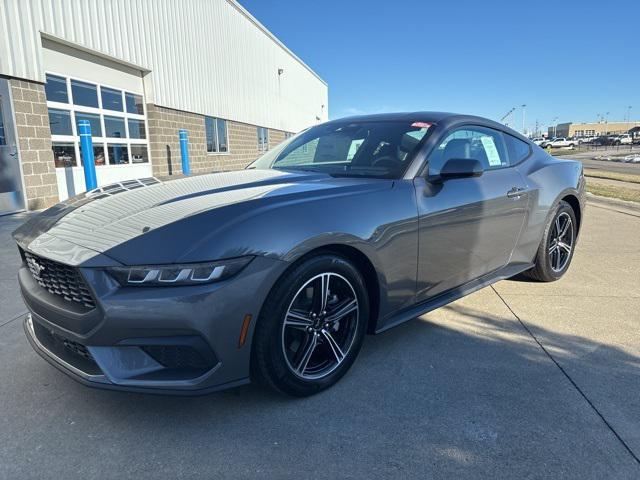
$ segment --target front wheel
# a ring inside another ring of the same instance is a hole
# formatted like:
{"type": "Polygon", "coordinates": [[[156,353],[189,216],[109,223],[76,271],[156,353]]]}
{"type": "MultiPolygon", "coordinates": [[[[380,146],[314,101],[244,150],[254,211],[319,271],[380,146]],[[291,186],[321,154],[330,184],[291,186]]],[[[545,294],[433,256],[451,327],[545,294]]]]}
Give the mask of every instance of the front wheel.
{"type": "Polygon", "coordinates": [[[541,243],[538,250],[533,268],[525,272],[528,277],[543,282],[552,282],[562,277],[567,271],[573,256],[577,232],[577,225],[574,211],[567,202],[561,201],[556,208],[555,212],[546,226],[541,243]]]}
{"type": "Polygon", "coordinates": [[[308,396],[327,388],[339,380],[351,367],[362,345],[369,316],[368,296],[364,281],[358,269],[347,259],[329,254],[323,254],[308,259],[284,275],[273,289],[264,305],[256,327],[252,353],[252,374],[254,378],[284,393],[296,396],[308,396]]]}

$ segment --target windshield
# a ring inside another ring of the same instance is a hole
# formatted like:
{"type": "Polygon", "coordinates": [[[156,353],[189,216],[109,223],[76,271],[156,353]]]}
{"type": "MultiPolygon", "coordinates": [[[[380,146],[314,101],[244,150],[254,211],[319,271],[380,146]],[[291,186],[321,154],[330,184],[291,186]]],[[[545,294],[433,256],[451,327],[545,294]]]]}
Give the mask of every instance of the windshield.
{"type": "Polygon", "coordinates": [[[249,168],[287,170],[315,171],[337,176],[360,176],[378,178],[400,178],[424,140],[432,124],[423,122],[412,122],[398,121],[378,122],[361,122],[330,123],[313,127],[284,142],[255,161],[249,168]]]}

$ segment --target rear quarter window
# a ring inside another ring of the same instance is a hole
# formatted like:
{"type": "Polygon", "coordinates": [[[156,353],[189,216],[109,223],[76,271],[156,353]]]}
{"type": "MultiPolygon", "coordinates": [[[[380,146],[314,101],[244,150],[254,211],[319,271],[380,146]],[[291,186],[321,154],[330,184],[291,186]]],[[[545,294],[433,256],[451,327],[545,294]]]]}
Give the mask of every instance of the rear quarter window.
{"type": "Polygon", "coordinates": [[[514,165],[519,163],[529,156],[531,152],[531,148],[529,144],[506,133],[504,133],[505,140],[509,156],[509,161],[510,165],[514,165]]]}

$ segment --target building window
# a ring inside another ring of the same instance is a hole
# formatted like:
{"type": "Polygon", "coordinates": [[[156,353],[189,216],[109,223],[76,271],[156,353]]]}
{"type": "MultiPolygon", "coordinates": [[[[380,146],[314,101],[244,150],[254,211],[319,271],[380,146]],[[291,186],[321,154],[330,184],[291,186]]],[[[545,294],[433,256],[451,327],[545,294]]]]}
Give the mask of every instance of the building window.
{"type": "Polygon", "coordinates": [[[78,138],[80,120],[89,120],[93,139],[94,157],[96,166],[121,165],[149,162],[144,99],[142,95],[102,85],[98,85],[78,79],[73,79],[53,74],[46,74],[47,83],[45,87],[50,123],[55,164],[59,168],[81,166],[81,149],[78,138]]]}
{"type": "Polygon", "coordinates": [[[138,139],[145,139],[146,135],[145,124],[143,120],[133,119],[129,119],[128,122],[129,138],[138,139]]]}
{"type": "Polygon", "coordinates": [[[284,135],[285,140],[290,138],[294,136],[294,134],[290,132],[285,132],[284,135]]]}
{"type": "Polygon", "coordinates": [[[128,113],[143,115],[144,111],[143,99],[141,95],[126,92],[128,93],[125,93],[126,109],[128,113]]]}
{"type": "Polygon", "coordinates": [[[129,156],[127,146],[126,144],[120,144],[108,143],[107,146],[107,152],[109,159],[110,164],[114,165],[129,164],[129,156]]]}
{"type": "Polygon", "coordinates": [[[217,130],[218,144],[220,152],[228,152],[227,125],[226,120],[218,119],[216,123],[217,130]]]}
{"type": "Polygon", "coordinates": [[[76,127],[79,135],[79,124],[80,120],[88,120],[90,124],[91,133],[92,137],[102,137],[102,131],[100,119],[100,115],[87,113],[82,113],[76,112],[75,115],[76,123],[76,127]]]}
{"type": "Polygon", "coordinates": [[[125,123],[123,118],[119,117],[104,116],[105,134],[106,137],[117,138],[126,138],[125,123]]]}
{"type": "Polygon", "coordinates": [[[264,127],[257,127],[258,149],[261,152],[266,152],[268,149],[268,129],[264,127]]]}
{"type": "Polygon", "coordinates": [[[71,115],[69,111],[56,109],[48,109],[50,129],[52,135],[73,135],[73,131],[71,119],[71,115]]]}
{"type": "Polygon", "coordinates": [[[73,167],[77,166],[76,157],[76,152],[73,143],[69,143],[53,142],[52,147],[54,158],[55,167],[60,168],[73,167]]]}
{"type": "Polygon", "coordinates": [[[207,116],[205,119],[206,145],[207,151],[209,153],[224,153],[228,152],[227,124],[226,120],[219,119],[207,116]]]}
{"type": "Polygon", "coordinates": [[[97,86],[92,84],[75,80],[71,80],[71,84],[72,98],[74,105],[95,108],[99,108],[97,92],[97,86]]]}
{"type": "MultiPolygon", "coordinates": [[[[106,159],[104,151],[104,148],[102,144],[93,144],[94,164],[97,166],[101,166],[106,164],[106,159]]],[[[82,151],[81,142],[78,145],[79,150],[80,162],[81,166],[85,164],[82,160],[82,151]]]]}
{"type": "Polygon", "coordinates": [[[131,159],[132,163],[148,163],[148,154],[147,149],[145,145],[131,145],[130,149],[131,151],[131,159]]]}
{"type": "Polygon", "coordinates": [[[45,91],[47,101],[54,102],[65,103],[69,103],[68,96],[67,83],[65,78],[47,74],[46,76],[45,91]]]}
{"type": "Polygon", "coordinates": [[[117,111],[122,112],[123,110],[123,106],[122,91],[109,88],[105,87],[101,87],[102,109],[117,111]]]}

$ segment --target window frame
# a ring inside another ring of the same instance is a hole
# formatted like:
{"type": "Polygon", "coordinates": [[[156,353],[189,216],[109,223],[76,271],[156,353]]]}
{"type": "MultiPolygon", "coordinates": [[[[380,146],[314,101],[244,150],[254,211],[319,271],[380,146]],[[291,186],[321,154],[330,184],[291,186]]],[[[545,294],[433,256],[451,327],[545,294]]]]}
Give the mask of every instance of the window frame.
{"type": "Polygon", "coordinates": [[[76,167],[54,167],[58,168],[83,168],[80,153],[80,139],[77,127],[76,113],[99,115],[102,136],[92,136],[94,146],[99,146],[104,149],[105,159],[105,165],[95,165],[96,169],[109,168],[121,168],[136,165],[151,165],[152,161],[150,153],[148,119],[144,92],[127,90],[110,84],[102,83],[54,71],[46,70],[44,75],[50,75],[65,79],[67,90],[67,103],[58,102],[46,100],[47,109],[63,110],[70,113],[72,128],[72,135],[51,135],[51,143],[72,143],[75,149],[76,161],[76,167]],[[74,104],[71,83],[72,80],[97,86],[98,107],[88,107],[74,104]],[[102,87],[107,89],[120,91],[123,104],[123,111],[117,111],[103,108],[102,101],[102,87]],[[107,148],[110,143],[121,143],[126,144],[129,163],[123,164],[111,164],[107,148]],[[105,116],[121,118],[124,122],[126,138],[106,137],[105,116]],[[142,97],[143,114],[131,113],[127,111],[126,104],[126,93],[128,93],[142,97]],[[130,138],[129,131],[129,119],[144,121],[145,139],[130,138]],[[148,161],[144,163],[132,163],[131,145],[141,145],[146,147],[148,161]]]}
{"type": "Polygon", "coordinates": [[[205,141],[205,149],[207,155],[229,155],[230,153],[229,135],[228,120],[219,117],[215,117],[210,115],[204,115],[205,141]],[[217,150],[211,151],[208,150],[207,123],[207,119],[211,119],[213,124],[213,134],[216,141],[216,146],[217,150]],[[220,151],[220,139],[218,129],[218,121],[223,121],[225,124],[225,144],[227,147],[227,151],[220,151]]]}

